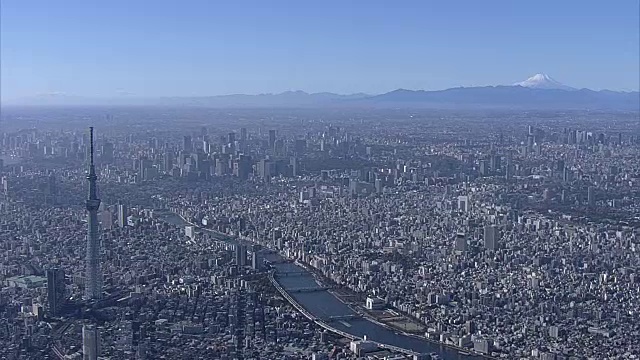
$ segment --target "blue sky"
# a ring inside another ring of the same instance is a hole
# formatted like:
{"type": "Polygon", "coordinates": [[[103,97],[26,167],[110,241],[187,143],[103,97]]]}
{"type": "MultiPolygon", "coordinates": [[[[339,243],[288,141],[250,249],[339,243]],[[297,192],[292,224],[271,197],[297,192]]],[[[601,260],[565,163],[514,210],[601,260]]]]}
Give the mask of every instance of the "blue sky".
{"type": "Polygon", "coordinates": [[[317,1],[115,0],[2,0],[0,7],[0,82],[3,100],[51,92],[102,98],[132,93],[137,96],[184,96],[276,92],[290,90],[379,93],[401,88],[434,90],[458,86],[509,84],[543,71],[570,86],[598,89],[637,90],[640,82],[640,4],[639,0],[563,1],[469,0],[425,1],[329,0],[317,1]]]}

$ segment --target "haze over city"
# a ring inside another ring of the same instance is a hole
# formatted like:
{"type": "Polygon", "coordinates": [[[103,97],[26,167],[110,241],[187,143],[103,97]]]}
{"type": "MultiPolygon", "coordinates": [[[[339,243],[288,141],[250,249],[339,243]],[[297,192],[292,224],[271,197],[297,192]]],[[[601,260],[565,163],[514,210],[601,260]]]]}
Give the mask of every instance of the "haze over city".
{"type": "Polygon", "coordinates": [[[638,1],[320,1],[60,1],[1,0],[0,19],[0,360],[198,359],[247,360],[640,360],[640,6],[638,1]]]}

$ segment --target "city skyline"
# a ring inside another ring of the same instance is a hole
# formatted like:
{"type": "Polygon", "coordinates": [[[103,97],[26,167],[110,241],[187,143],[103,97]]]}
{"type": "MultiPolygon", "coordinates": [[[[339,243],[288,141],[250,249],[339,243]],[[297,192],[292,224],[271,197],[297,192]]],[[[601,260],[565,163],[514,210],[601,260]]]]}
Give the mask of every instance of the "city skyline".
{"type": "Polygon", "coordinates": [[[436,90],[465,86],[510,85],[542,71],[573,87],[622,91],[638,90],[639,69],[638,2],[623,1],[605,5],[601,2],[545,2],[532,5],[501,2],[480,5],[466,1],[438,5],[407,2],[391,9],[377,2],[342,4],[337,2],[315,6],[282,1],[265,6],[257,2],[212,4],[192,1],[189,7],[176,8],[167,2],[155,2],[153,6],[115,1],[97,10],[79,2],[67,0],[65,8],[43,2],[36,7],[15,0],[2,3],[1,44],[2,100],[8,100],[45,94],[61,94],[92,97],[138,96],[143,97],[278,93],[290,91],[381,94],[398,88],[436,90]]]}
{"type": "Polygon", "coordinates": [[[580,0],[523,2],[510,0],[391,1],[165,1],[0,0],[0,359],[97,359],[468,360],[526,359],[547,360],[638,359],[640,348],[640,85],[640,0],[580,0]]]}
{"type": "MultiPolygon", "coordinates": [[[[226,109],[139,107],[15,107],[2,110],[3,132],[0,136],[0,247],[4,255],[0,313],[0,358],[43,359],[69,357],[127,359],[326,359],[471,360],[508,358],[565,359],[621,359],[639,353],[637,313],[640,256],[639,153],[638,112],[574,110],[442,111],[411,109],[226,109]],[[95,145],[85,128],[96,125],[95,145]]],[[[539,75],[530,81],[547,87],[555,81],[539,75]]]]}

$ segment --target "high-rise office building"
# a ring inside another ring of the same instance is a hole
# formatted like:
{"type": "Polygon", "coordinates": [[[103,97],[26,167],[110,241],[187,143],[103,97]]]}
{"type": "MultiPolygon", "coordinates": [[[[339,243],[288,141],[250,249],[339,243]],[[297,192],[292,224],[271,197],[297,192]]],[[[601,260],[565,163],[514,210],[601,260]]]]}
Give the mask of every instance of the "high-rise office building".
{"type": "Polygon", "coordinates": [[[458,209],[464,212],[468,212],[470,207],[469,201],[469,197],[467,196],[459,196],[458,199],[458,209]]]}
{"type": "Polygon", "coordinates": [[[247,249],[246,245],[238,244],[235,248],[235,262],[237,266],[242,267],[248,265],[246,264],[247,256],[247,249]]]}
{"type": "Polygon", "coordinates": [[[227,138],[227,143],[232,144],[234,144],[236,140],[235,132],[229,132],[227,138]]]}
{"type": "Polygon", "coordinates": [[[472,320],[467,320],[465,323],[465,332],[470,335],[471,334],[475,333],[476,329],[475,322],[472,320]]]}
{"type": "Polygon", "coordinates": [[[155,138],[148,139],[148,145],[150,149],[158,149],[159,147],[159,141],[158,139],[154,137],[155,138]]]}
{"type": "Polygon", "coordinates": [[[163,168],[164,172],[168,173],[173,169],[174,157],[174,153],[168,150],[164,153],[163,158],[163,168]]]}
{"type": "Polygon", "coordinates": [[[596,203],[595,196],[595,189],[593,186],[589,186],[588,189],[587,194],[587,198],[588,206],[592,207],[595,206],[595,201],[596,203]]]}
{"type": "Polygon", "coordinates": [[[250,157],[241,154],[233,163],[233,175],[243,180],[248,179],[251,168],[250,157]]]}
{"type": "Polygon", "coordinates": [[[512,154],[511,152],[508,152],[506,158],[505,175],[505,179],[508,183],[510,181],[513,175],[512,154]]]}
{"type": "Polygon", "coordinates": [[[487,176],[489,173],[489,166],[486,160],[481,160],[479,166],[479,172],[481,176],[487,176]]]}
{"type": "Polygon", "coordinates": [[[4,176],[3,176],[0,182],[2,186],[1,188],[2,192],[5,196],[8,196],[9,194],[9,181],[8,177],[4,176]]]}
{"type": "Polygon", "coordinates": [[[299,175],[299,165],[298,158],[294,156],[295,157],[290,157],[291,176],[296,177],[299,175]]]}
{"type": "Polygon", "coordinates": [[[46,187],[45,198],[46,203],[50,203],[54,204],[57,203],[58,197],[58,190],[57,181],[55,175],[51,174],[48,178],[48,179],[46,187]]]}
{"type": "Polygon", "coordinates": [[[284,140],[283,139],[279,139],[275,141],[274,150],[273,148],[274,154],[276,154],[278,156],[283,156],[285,151],[284,142],[284,140]]]}
{"type": "Polygon", "coordinates": [[[563,182],[569,182],[571,181],[573,176],[572,175],[572,171],[567,167],[566,166],[563,170],[563,176],[562,174],[563,180],[563,182]]]}
{"type": "Polygon", "coordinates": [[[47,192],[48,194],[53,196],[57,195],[58,191],[57,182],[55,175],[53,175],[53,174],[49,176],[47,184],[47,192]]]}
{"type": "Polygon", "coordinates": [[[183,149],[185,153],[189,153],[193,152],[193,145],[191,136],[184,136],[183,139],[183,149]]]}
{"type": "Polygon", "coordinates": [[[117,213],[118,227],[123,228],[127,226],[127,222],[128,212],[126,205],[122,204],[118,204],[117,207],[118,212],[117,213]]]}
{"type": "Polygon", "coordinates": [[[211,153],[213,149],[211,141],[207,135],[202,141],[202,147],[203,151],[205,154],[209,154],[211,153]]]}
{"type": "Polygon", "coordinates": [[[217,158],[215,161],[215,174],[218,176],[223,176],[228,174],[229,172],[228,159],[226,158],[217,158]]]}
{"type": "Polygon", "coordinates": [[[258,174],[263,180],[269,180],[273,174],[272,170],[273,166],[272,162],[266,159],[262,159],[264,160],[260,160],[257,166],[258,174]]]}
{"type": "Polygon", "coordinates": [[[196,234],[195,229],[195,227],[191,225],[187,225],[189,226],[185,226],[185,236],[191,239],[191,240],[195,239],[196,234]]]}
{"type": "Polygon", "coordinates": [[[262,267],[262,262],[261,247],[260,245],[255,244],[251,246],[251,263],[252,269],[260,271],[262,267]]]}
{"type": "Polygon", "coordinates": [[[254,251],[252,254],[252,267],[253,269],[258,271],[261,270],[262,260],[259,252],[258,251],[254,251]]]}
{"type": "Polygon", "coordinates": [[[312,356],[311,360],[325,360],[329,359],[328,355],[326,353],[315,352],[311,354],[313,355],[312,356]]]}
{"type": "Polygon", "coordinates": [[[490,158],[490,168],[493,173],[497,173],[498,171],[501,167],[501,156],[499,155],[492,155],[490,158]]]}
{"type": "Polygon", "coordinates": [[[295,142],[294,148],[296,155],[298,155],[299,156],[304,154],[306,150],[306,140],[304,139],[296,139],[295,142]]]}
{"type": "Polygon", "coordinates": [[[273,150],[275,149],[276,137],[276,130],[269,130],[269,149],[273,150]]]}
{"type": "Polygon", "coordinates": [[[240,140],[244,142],[245,141],[247,140],[247,129],[245,128],[241,128],[240,133],[240,140]]]}
{"type": "Polygon", "coordinates": [[[530,135],[527,138],[527,148],[528,152],[532,152],[533,151],[533,147],[535,143],[535,141],[534,136],[530,135]]]}
{"type": "Polygon", "coordinates": [[[454,242],[454,250],[461,252],[463,252],[467,251],[467,239],[465,234],[460,233],[456,235],[454,242]]]}
{"type": "Polygon", "coordinates": [[[106,142],[102,145],[101,152],[101,161],[104,163],[110,163],[114,161],[114,147],[113,143],[107,142],[106,142]]]}
{"type": "Polygon", "coordinates": [[[63,305],[65,300],[66,292],[64,280],[64,271],[59,268],[54,268],[46,270],[47,284],[47,297],[49,309],[49,313],[53,316],[58,316],[63,305]]]}
{"type": "Polygon", "coordinates": [[[94,325],[90,325],[86,324],[88,325],[83,325],[82,332],[82,342],[83,360],[97,360],[99,355],[99,346],[100,348],[98,330],[94,325]]]}
{"type": "Polygon", "coordinates": [[[146,360],[148,357],[147,351],[149,347],[148,341],[142,341],[138,343],[136,353],[136,359],[141,360],[146,360]]]}
{"type": "Polygon", "coordinates": [[[484,245],[485,249],[490,250],[495,250],[497,247],[496,240],[497,234],[497,230],[496,226],[490,225],[488,225],[484,227],[484,245]]]}
{"type": "Polygon", "coordinates": [[[100,206],[100,200],[97,196],[97,176],[95,171],[94,158],[93,127],[90,127],[90,143],[89,166],[87,178],[89,185],[88,197],[86,201],[86,208],[88,212],[88,226],[86,256],[86,274],[85,291],[84,296],[88,299],[97,299],[101,297],[102,291],[102,276],[100,260],[100,240],[98,237],[98,219],[97,212],[100,206]]]}
{"type": "Polygon", "coordinates": [[[140,180],[153,180],[153,176],[152,172],[153,168],[153,162],[149,159],[145,157],[144,157],[139,160],[138,165],[139,163],[138,175],[140,180]]]}
{"type": "Polygon", "coordinates": [[[113,215],[111,211],[106,209],[100,212],[100,223],[102,227],[102,229],[107,230],[111,230],[113,227],[113,215]]]}

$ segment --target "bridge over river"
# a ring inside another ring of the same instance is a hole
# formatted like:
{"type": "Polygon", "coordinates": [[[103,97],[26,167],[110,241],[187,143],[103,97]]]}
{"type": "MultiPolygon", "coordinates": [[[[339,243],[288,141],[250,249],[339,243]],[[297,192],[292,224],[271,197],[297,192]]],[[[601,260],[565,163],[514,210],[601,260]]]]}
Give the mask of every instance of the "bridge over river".
{"type": "Polygon", "coordinates": [[[318,285],[313,274],[302,267],[293,263],[273,264],[275,269],[274,280],[286,294],[285,298],[299,308],[305,309],[303,314],[317,323],[329,330],[351,339],[361,339],[366,335],[368,340],[372,340],[390,349],[407,353],[436,353],[444,360],[465,359],[484,359],[479,355],[469,355],[461,353],[453,348],[445,346],[418,336],[406,334],[391,329],[368,319],[357,313],[337,298],[325,287],[318,285]],[[296,289],[316,289],[313,291],[296,291],[296,289]],[[286,276],[289,272],[297,274],[294,276],[286,276]],[[300,274],[304,270],[307,274],[300,274]]]}
{"type": "MultiPolygon", "coordinates": [[[[406,353],[437,353],[443,360],[484,359],[479,355],[472,355],[464,354],[453,348],[413,335],[400,333],[364,317],[357,313],[341,301],[330,292],[328,287],[318,285],[314,276],[310,271],[286,259],[276,253],[266,255],[267,260],[271,262],[274,270],[270,275],[271,280],[282,295],[300,312],[319,326],[349,339],[361,339],[366,335],[368,340],[376,342],[389,349],[406,353]]],[[[191,225],[173,213],[167,221],[180,226],[191,225]]],[[[221,234],[220,239],[234,243],[235,240],[221,234]]]]}

